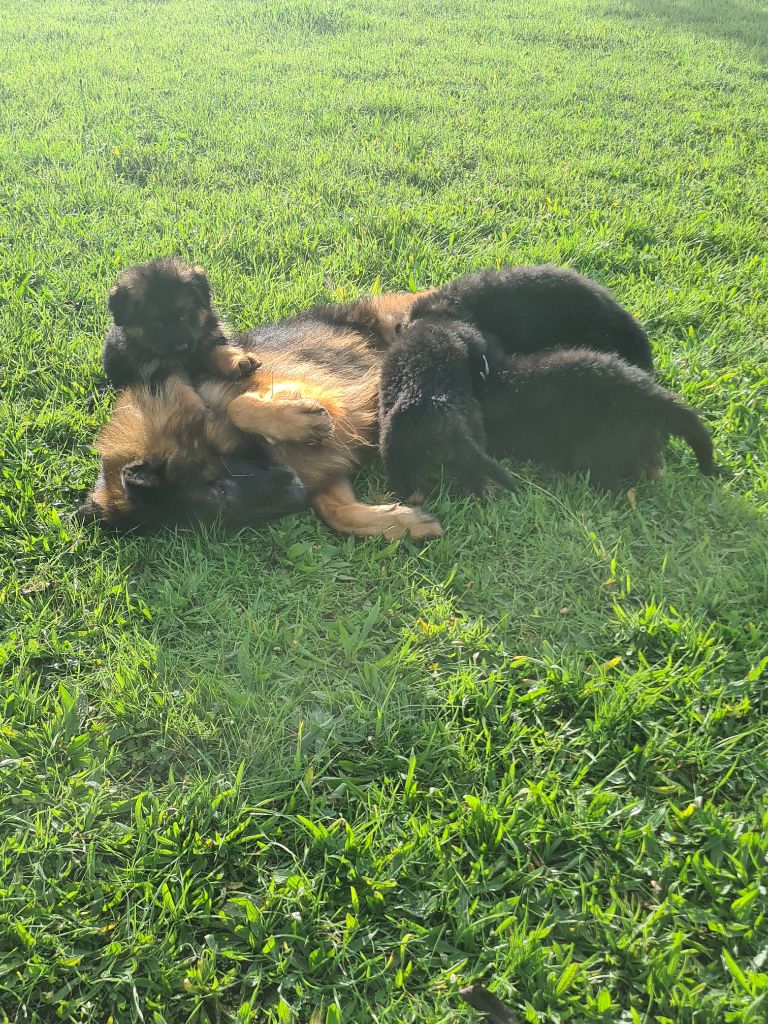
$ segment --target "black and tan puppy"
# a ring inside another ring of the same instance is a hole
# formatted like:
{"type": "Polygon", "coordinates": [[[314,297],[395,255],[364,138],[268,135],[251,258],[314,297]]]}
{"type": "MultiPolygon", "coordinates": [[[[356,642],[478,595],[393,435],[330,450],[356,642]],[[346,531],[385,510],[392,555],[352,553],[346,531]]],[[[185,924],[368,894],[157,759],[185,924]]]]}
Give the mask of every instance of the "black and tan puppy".
{"type": "Polygon", "coordinates": [[[119,389],[136,384],[158,387],[170,376],[179,375],[193,385],[210,376],[236,380],[246,376],[259,366],[258,360],[234,339],[212,305],[210,284],[202,267],[188,265],[172,256],[129,267],[123,272],[109,294],[109,307],[113,322],[105,340],[102,356],[104,371],[114,386],[119,389]]]}
{"type": "Polygon", "coordinates": [[[503,470],[494,459],[504,457],[535,462],[564,473],[589,471],[591,484],[601,489],[614,489],[644,473],[654,478],[660,473],[659,452],[670,436],[683,437],[694,451],[702,474],[714,473],[711,438],[695,411],[657,384],[648,373],[612,354],[581,349],[552,349],[534,354],[510,356],[486,372],[487,342],[479,331],[459,322],[436,317],[411,322],[385,360],[381,383],[381,444],[389,479],[403,493],[424,488],[435,466],[442,465],[463,486],[473,491],[503,481],[503,470]]]}
{"type": "Polygon", "coordinates": [[[553,348],[584,348],[617,354],[627,362],[649,372],[653,371],[652,353],[646,334],[638,322],[598,283],[566,268],[547,265],[507,267],[499,270],[485,270],[465,276],[420,297],[411,310],[412,320],[438,315],[468,323],[479,329],[488,339],[492,335],[506,354],[534,353],[553,348]]]}

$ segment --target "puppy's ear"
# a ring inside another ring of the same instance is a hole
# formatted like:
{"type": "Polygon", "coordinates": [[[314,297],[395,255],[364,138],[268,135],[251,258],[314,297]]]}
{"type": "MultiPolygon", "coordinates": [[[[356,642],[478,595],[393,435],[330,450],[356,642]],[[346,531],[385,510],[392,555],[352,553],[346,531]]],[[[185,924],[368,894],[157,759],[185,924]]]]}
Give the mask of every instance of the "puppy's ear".
{"type": "Polygon", "coordinates": [[[127,465],[123,470],[121,476],[122,483],[127,493],[147,497],[154,491],[163,486],[166,480],[166,463],[162,460],[148,459],[134,462],[127,465]]]}
{"type": "Polygon", "coordinates": [[[114,321],[117,326],[124,326],[129,322],[135,311],[135,305],[133,296],[131,291],[128,287],[118,284],[109,289],[108,303],[109,309],[114,321]]]}
{"type": "Polygon", "coordinates": [[[203,267],[196,265],[190,268],[190,282],[203,308],[209,309],[211,304],[211,287],[203,267]]]}

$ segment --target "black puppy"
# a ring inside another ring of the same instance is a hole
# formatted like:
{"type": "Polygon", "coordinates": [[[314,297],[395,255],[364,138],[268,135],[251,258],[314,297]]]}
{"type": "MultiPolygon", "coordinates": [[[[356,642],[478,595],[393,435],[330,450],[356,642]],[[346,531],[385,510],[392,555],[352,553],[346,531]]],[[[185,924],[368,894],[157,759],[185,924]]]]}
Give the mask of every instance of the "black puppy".
{"type": "Polygon", "coordinates": [[[193,384],[209,376],[240,379],[259,367],[259,362],[233,339],[212,305],[210,284],[202,267],[188,265],[172,256],[130,267],[123,272],[109,294],[109,308],[114,321],[105,340],[102,356],[104,371],[115,387],[122,388],[135,384],[146,384],[156,388],[169,376],[179,374],[193,384]]]}
{"type": "Polygon", "coordinates": [[[546,264],[538,266],[507,267],[497,271],[486,270],[464,276],[419,298],[411,309],[411,320],[437,315],[469,323],[487,336],[493,336],[506,354],[533,353],[552,348],[584,348],[617,354],[627,361],[649,372],[653,371],[652,352],[646,335],[639,323],[599,284],[568,269],[546,264]]]}
{"type": "Polygon", "coordinates": [[[489,370],[488,358],[492,348],[480,332],[468,325],[438,318],[413,322],[401,330],[398,341],[387,353],[383,362],[380,383],[380,449],[391,489],[411,499],[421,494],[432,476],[442,467],[465,489],[478,495],[496,485],[511,488],[511,479],[502,466],[487,454],[483,414],[478,398],[489,370]]]}
{"type": "Polygon", "coordinates": [[[617,490],[623,481],[635,479],[643,473],[654,479],[660,475],[659,453],[671,435],[684,439],[694,452],[701,472],[707,476],[715,473],[711,436],[695,411],[657,383],[646,373],[615,355],[583,349],[555,350],[511,357],[504,368],[489,377],[481,400],[490,451],[496,456],[535,461],[564,473],[589,471],[591,484],[600,489],[617,490]]]}
{"type": "Polygon", "coordinates": [[[645,473],[653,478],[660,473],[659,453],[669,436],[683,437],[694,450],[701,472],[710,475],[714,472],[711,437],[695,412],[659,385],[646,373],[615,355],[582,349],[553,349],[531,355],[510,356],[486,373],[487,343],[481,333],[465,324],[438,317],[411,322],[385,361],[381,386],[381,446],[391,485],[404,492],[424,486],[434,466],[443,465],[465,488],[476,491],[502,480],[503,469],[492,456],[535,461],[561,472],[589,471],[591,484],[602,489],[617,489],[622,481],[645,473]]]}

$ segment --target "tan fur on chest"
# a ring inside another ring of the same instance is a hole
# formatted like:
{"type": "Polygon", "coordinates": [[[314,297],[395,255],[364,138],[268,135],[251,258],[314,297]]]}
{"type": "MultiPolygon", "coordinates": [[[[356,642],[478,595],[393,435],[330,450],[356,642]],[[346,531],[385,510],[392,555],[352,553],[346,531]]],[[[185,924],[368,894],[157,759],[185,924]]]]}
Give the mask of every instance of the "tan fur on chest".
{"type": "Polygon", "coordinates": [[[292,467],[308,490],[313,490],[326,481],[351,472],[374,454],[377,441],[378,389],[380,354],[366,346],[357,334],[350,332],[329,337],[328,333],[318,331],[319,338],[304,335],[301,339],[303,351],[316,343],[324,353],[332,352],[336,358],[321,363],[297,357],[290,351],[254,353],[263,360],[262,366],[248,377],[236,382],[208,381],[199,388],[200,395],[213,414],[207,427],[209,440],[223,453],[231,452],[244,444],[243,419],[234,425],[232,412],[241,396],[252,395],[261,402],[278,403],[299,399],[309,400],[319,403],[331,418],[334,430],[331,435],[314,444],[278,441],[271,445],[276,457],[292,467]]]}

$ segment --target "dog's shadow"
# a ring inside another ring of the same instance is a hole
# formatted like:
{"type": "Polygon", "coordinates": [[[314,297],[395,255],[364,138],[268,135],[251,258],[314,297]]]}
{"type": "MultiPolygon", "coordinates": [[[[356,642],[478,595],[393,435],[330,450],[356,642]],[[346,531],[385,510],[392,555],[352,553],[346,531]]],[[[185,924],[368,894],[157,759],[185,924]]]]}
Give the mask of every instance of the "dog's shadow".
{"type": "MultiPolygon", "coordinates": [[[[751,501],[723,485],[673,466],[661,480],[609,497],[597,495],[582,479],[554,480],[526,468],[519,470],[517,491],[480,504],[441,491],[430,506],[442,519],[447,536],[420,549],[407,543],[362,542],[334,535],[310,515],[292,517],[267,528],[225,536],[215,531],[181,531],[123,541],[121,556],[135,559],[135,591],[151,618],[149,642],[153,663],[150,671],[134,675],[132,705],[124,740],[153,733],[154,755],[148,772],[165,773],[172,764],[206,764],[218,773],[245,761],[249,778],[261,794],[282,790],[311,764],[335,764],[353,756],[359,773],[369,758],[372,778],[384,750],[398,757],[435,742],[435,722],[454,671],[487,673],[517,657],[546,656],[589,666],[625,654],[627,618],[653,606],[671,609],[697,632],[708,631],[737,651],[754,649],[768,615],[768,523],[751,501]]],[[[361,490],[367,500],[377,500],[381,481],[375,474],[361,490]]]]}

